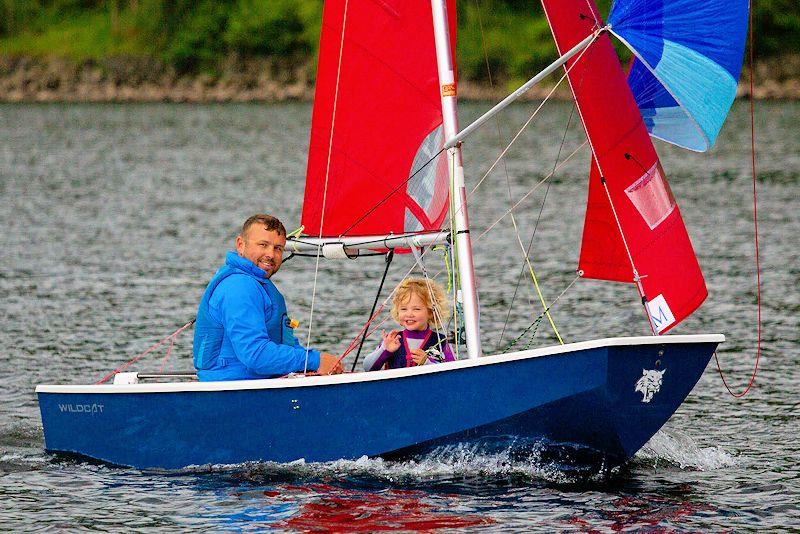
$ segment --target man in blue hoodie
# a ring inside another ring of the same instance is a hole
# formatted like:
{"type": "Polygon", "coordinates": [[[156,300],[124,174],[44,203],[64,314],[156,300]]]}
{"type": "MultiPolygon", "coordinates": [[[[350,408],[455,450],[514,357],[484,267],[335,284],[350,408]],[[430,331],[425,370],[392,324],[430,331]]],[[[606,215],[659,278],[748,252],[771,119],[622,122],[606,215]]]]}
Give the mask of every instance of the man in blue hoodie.
{"type": "Polygon", "coordinates": [[[236,239],[236,252],[227,252],[225,265],[218,270],[208,285],[199,304],[194,334],[193,357],[200,381],[234,380],[272,378],[293,372],[316,371],[319,375],[342,373],[342,368],[337,356],[301,346],[294,335],[283,297],[270,279],[280,268],[286,241],[286,229],[277,218],[263,214],[256,214],[247,219],[236,239]]]}

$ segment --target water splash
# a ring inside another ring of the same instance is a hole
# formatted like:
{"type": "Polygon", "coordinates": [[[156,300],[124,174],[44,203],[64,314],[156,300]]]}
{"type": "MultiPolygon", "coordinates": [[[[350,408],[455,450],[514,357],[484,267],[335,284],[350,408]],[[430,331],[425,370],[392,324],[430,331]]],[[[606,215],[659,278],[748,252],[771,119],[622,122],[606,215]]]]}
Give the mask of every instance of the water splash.
{"type": "Polygon", "coordinates": [[[737,458],[720,446],[700,447],[691,436],[674,429],[667,431],[662,429],[636,454],[635,461],[643,461],[649,463],[656,464],[664,460],[683,469],[692,469],[700,471],[709,471],[733,466],[737,464],[737,458]]]}
{"type": "Polygon", "coordinates": [[[242,477],[255,482],[297,480],[342,479],[358,479],[389,484],[445,483],[476,478],[491,482],[512,479],[562,484],[604,479],[618,470],[607,470],[602,463],[584,462],[583,451],[563,446],[556,448],[541,441],[499,440],[443,446],[434,449],[429,453],[400,460],[364,457],[354,460],[339,460],[328,462],[308,462],[301,460],[288,463],[256,462],[234,465],[194,466],[183,470],[196,473],[225,471],[236,472],[242,477]]]}

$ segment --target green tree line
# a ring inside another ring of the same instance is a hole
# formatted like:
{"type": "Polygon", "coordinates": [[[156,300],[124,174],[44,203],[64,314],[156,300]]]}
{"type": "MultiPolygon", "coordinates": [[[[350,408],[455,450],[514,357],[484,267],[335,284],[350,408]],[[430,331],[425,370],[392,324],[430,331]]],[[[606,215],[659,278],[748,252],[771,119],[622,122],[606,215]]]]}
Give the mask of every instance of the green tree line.
{"type": "MultiPolygon", "coordinates": [[[[98,59],[121,55],[154,57],[182,72],[215,72],[224,58],[274,57],[288,66],[309,64],[317,52],[323,1],[319,0],[0,0],[0,53],[13,55],[62,56],[77,60],[98,59]]],[[[497,81],[517,81],[550,62],[556,53],[549,30],[538,0],[463,0],[458,3],[458,58],[462,78],[485,82],[490,75],[497,81]]],[[[755,3],[753,14],[756,56],[761,59],[800,52],[800,3],[796,0],[762,0],[755,3]]],[[[598,4],[603,15],[607,14],[611,0],[600,0],[598,4]]]]}

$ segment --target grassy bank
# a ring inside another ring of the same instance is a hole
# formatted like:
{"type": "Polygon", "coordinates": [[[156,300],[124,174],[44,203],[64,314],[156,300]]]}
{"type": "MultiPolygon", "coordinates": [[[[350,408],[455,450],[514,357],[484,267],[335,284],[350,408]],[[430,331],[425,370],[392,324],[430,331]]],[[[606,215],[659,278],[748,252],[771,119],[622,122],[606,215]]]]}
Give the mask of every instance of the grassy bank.
{"type": "MultiPolygon", "coordinates": [[[[258,74],[249,69],[267,67],[269,82],[294,84],[299,80],[312,86],[322,13],[322,0],[0,0],[0,76],[35,77],[39,71],[73,70],[79,73],[97,68],[101,79],[114,79],[117,85],[130,85],[129,79],[120,79],[119,72],[145,68],[145,72],[126,76],[169,85],[181,80],[202,80],[201,84],[220,83],[242,77],[246,88],[258,74]]],[[[489,79],[501,91],[514,87],[555,58],[555,48],[539,2],[531,0],[463,0],[458,3],[458,58],[461,80],[479,88],[489,86],[489,79]]],[[[800,54],[800,5],[794,0],[762,0],[754,6],[755,56],[774,86],[798,77],[795,61],[782,61],[800,54]]],[[[598,1],[603,16],[609,11],[610,0],[598,1]]],[[[9,83],[5,84],[9,91],[20,88],[9,83]]]]}

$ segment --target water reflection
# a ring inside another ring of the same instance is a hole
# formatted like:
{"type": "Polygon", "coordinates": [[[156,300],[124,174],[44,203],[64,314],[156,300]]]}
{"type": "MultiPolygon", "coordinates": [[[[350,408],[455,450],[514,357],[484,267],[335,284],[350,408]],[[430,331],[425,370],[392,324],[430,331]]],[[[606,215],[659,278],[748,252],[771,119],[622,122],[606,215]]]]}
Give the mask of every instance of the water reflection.
{"type": "Polygon", "coordinates": [[[626,495],[614,499],[611,503],[596,510],[572,517],[566,522],[571,526],[577,527],[586,532],[615,531],[613,532],[644,530],[650,532],[684,532],[683,526],[693,517],[716,512],[716,508],[707,504],[695,502],[687,498],[670,499],[656,495],[626,495]]]}

